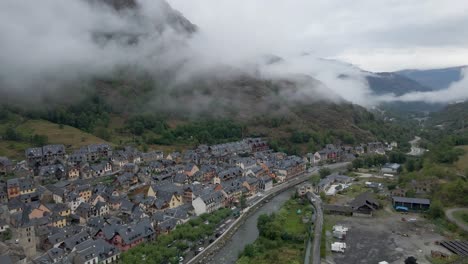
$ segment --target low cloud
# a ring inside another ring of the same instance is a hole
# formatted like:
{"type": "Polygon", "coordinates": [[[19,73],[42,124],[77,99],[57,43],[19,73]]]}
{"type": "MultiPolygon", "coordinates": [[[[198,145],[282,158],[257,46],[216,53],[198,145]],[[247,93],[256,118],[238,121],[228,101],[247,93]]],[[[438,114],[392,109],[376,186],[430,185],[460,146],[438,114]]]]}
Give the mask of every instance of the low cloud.
{"type": "Polygon", "coordinates": [[[38,1],[18,0],[18,1],[0,1],[0,31],[3,35],[0,39],[0,79],[3,88],[15,91],[29,91],[33,85],[37,91],[44,89],[56,82],[59,87],[62,81],[75,81],[85,77],[109,74],[119,66],[126,65],[132,67],[171,67],[173,63],[177,63],[178,57],[174,56],[172,48],[182,44],[183,35],[176,34],[169,28],[161,29],[157,26],[166,26],[160,21],[164,16],[165,5],[163,1],[138,0],[142,8],[135,10],[126,9],[119,12],[109,6],[96,1],[72,1],[44,0],[38,1]]]}
{"type": "MultiPolygon", "coordinates": [[[[195,1],[169,0],[172,4],[199,27],[196,33],[184,32],[184,26],[192,27],[163,0],[136,0],[140,8],[117,10],[96,0],[79,1],[45,0],[37,1],[18,0],[14,1],[0,1],[0,62],[0,91],[6,92],[14,99],[21,97],[36,97],[47,91],[64,91],[84,80],[115,74],[116,70],[122,67],[144,71],[154,75],[167,77],[167,72],[174,72],[169,88],[176,87],[207,76],[216,80],[222,79],[230,81],[234,78],[245,76],[262,80],[272,80],[280,83],[286,80],[294,80],[296,85],[279,93],[277,97],[301,101],[327,100],[335,102],[347,101],[369,107],[384,101],[408,101],[447,102],[468,98],[466,70],[463,80],[442,91],[423,93],[410,93],[398,97],[393,95],[374,96],[365,79],[368,73],[350,64],[343,63],[338,60],[356,60],[357,64],[367,66],[371,64],[380,69],[392,68],[402,60],[390,60],[396,52],[380,53],[378,63],[357,50],[369,50],[369,55],[381,46],[389,50],[401,52],[402,47],[409,45],[420,51],[421,40],[415,36],[405,42],[405,25],[412,25],[410,29],[425,29],[424,42],[431,43],[430,49],[441,51],[449,44],[426,39],[431,32],[430,25],[444,21],[443,26],[449,28],[453,21],[464,24],[462,11],[468,8],[464,2],[457,2],[460,8],[455,10],[442,9],[438,1],[428,1],[423,4],[402,2],[405,8],[392,7],[369,0],[360,0],[350,6],[338,1],[313,1],[297,0],[293,5],[289,2],[265,0],[251,1],[205,0],[202,4],[195,1]],[[388,7],[389,14],[404,17],[402,21],[371,14],[360,21],[368,8],[388,7]],[[432,22],[425,16],[408,16],[408,12],[420,8],[431,12],[436,22],[432,22]],[[391,32],[393,36],[401,36],[400,40],[388,46],[384,45],[381,39],[384,32],[391,32]],[[392,65],[380,64],[391,61],[392,65]]],[[[228,89],[222,93],[199,92],[194,96],[200,100],[192,104],[197,107],[211,103],[218,95],[238,96],[239,91],[230,90],[232,82],[217,89],[228,89]]],[[[178,108],[178,102],[171,102],[169,97],[162,97],[154,103],[171,104],[178,108]]],[[[459,34],[456,43],[458,48],[468,42],[466,35],[459,34]]],[[[408,57],[418,53],[408,52],[408,57]]],[[[231,100],[220,104],[229,105],[231,100]]],[[[277,99],[271,99],[274,104],[277,99]]]]}
{"type": "Polygon", "coordinates": [[[447,89],[427,92],[413,92],[404,94],[400,96],[388,95],[378,98],[379,101],[388,102],[396,101],[405,102],[417,102],[421,101],[431,103],[444,103],[442,104],[458,102],[468,100],[468,68],[464,68],[461,73],[461,80],[456,82],[452,83],[447,89]]]}

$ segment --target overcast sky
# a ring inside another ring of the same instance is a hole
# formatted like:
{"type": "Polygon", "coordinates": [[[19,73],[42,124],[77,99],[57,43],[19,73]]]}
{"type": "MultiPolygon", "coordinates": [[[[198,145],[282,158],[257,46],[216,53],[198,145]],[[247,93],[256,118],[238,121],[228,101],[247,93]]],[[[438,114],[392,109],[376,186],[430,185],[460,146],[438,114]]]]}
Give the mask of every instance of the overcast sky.
{"type": "Polygon", "coordinates": [[[207,0],[200,1],[182,0],[168,0],[172,6],[181,11],[186,17],[199,26],[204,36],[217,45],[219,52],[224,54],[226,50],[232,50],[233,56],[246,56],[257,54],[259,50],[282,55],[291,55],[300,51],[304,51],[319,57],[340,59],[371,71],[390,71],[408,68],[433,68],[468,64],[468,1],[464,0],[355,0],[351,1],[335,0],[207,0]]]}

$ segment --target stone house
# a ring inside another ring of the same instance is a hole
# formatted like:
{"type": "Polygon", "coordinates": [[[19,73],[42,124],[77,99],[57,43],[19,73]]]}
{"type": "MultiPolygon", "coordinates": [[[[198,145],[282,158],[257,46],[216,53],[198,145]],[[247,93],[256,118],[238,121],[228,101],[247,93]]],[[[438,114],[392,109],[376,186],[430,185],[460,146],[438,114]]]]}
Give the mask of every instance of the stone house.
{"type": "Polygon", "coordinates": [[[12,172],[14,166],[12,161],[5,157],[0,157],[0,175],[4,175],[12,172]]]}
{"type": "Polygon", "coordinates": [[[36,148],[30,148],[26,149],[25,154],[26,158],[28,162],[31,166],[35,167],[43,165],[49,165],[54,163],[57,161],[61,161],[65,160],[66,151],[64,145],[47,145],[42,147],[36,148]]]}
{"type": "Polygon", "coordinates": [[[206,192],[198,197],[192,201],[192,205],[195,211],[195,214],[198,216],[205,213],[210,213],[224,207],[224,202],[226,199],[226,195],[221,191],[208,191],[210,192],[206,192]]]}

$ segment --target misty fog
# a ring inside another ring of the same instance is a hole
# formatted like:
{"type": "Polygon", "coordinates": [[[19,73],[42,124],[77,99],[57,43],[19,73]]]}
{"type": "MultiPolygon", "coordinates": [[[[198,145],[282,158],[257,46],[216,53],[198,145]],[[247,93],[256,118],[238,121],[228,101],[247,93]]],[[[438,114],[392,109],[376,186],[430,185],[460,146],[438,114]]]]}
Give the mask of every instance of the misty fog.
{"type": "MultiPolygon", "coordinates": [[[[35,96],[43,91],[67,89],[69,83],[100,76],[112,75],[118,67],[125,66],[155,74],[168,71],[176,72],[173,81],[175,85],[188,82],[193,78],[215,73],[217,78],[231,74],[218,71],[227,71],[236,74],[275,80],[296,79],[299,91],[281,95],[293,99],[307,98],[336,101],[345,100],[368,107],[387,101],[409,101],[450,102],[468,98],[468,75],[466,71],[463,80],[442,91],[422,93],[410,93],[397,97],[393,95],[376,96],[372,94],[365,77],[369,73],[343,61],[347,58],[357,58],[361,52],[349,53],[354,50],[367,48],[373,53],[386,38],[378,39],[377,31],[391,32],[396,39],[404,23],[420,24],[428,21],[420,16],[402,21],[397,21],[393,27],[384,19],[378,23],[367,24],[368,20],[379,21],[375,15],[359,20],[350,12],[354,10],[361,14],[356,8],[364,4],[377,7],[374,1],[359,1],[351,11],[344,12],[336,1],[319,1],[313,5],[308,1],[211,1],[198,2],[173,0],[169,2],[199,28],[193,33],[185,21],[174,22],[175,11],[162,0],[137,0],[139,8],[116,10],[97,1],[17,0],[0,2],[0,61],[0,90],[15,96],[35,96]],[[264,57],[277,54],[281,59],[273,63],[266,63],[264,57]],[[340,78],[343,74],[349,78],[340,78]],[[328,19],[325,14],[332,14],[328,19]]],[[[439,5],[434,1],[422,4],[404,4],[410,10],[425,8],[432,11],[436,21],[441,21],[450,16],[457,18],[468,5],[461,3],[461,9],[454,11],[432,10],[439,5]]],[[[390,14],[407,15],[406,11],[391,9],[390,14]]],[[[460,45],[466,43],[467,37],[456,38],[460,45]]],[[[399,48],[406,44],[396,41],[392,48],[399,48]]],[[[416,45],[423,40],[409,39],[409,43],[416,45]]]]}

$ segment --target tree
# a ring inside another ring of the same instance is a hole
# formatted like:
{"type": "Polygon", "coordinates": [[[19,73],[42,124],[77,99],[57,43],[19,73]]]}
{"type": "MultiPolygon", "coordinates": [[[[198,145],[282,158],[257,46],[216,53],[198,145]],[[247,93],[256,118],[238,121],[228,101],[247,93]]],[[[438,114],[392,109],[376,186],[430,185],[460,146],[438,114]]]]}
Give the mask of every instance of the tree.
{"type": "Polygon", "coordinates": [[[101,127],[97,129],[96,130],[95,135],[107,141],[110,141],[111,137],[111,135],[108,129],[104,128],[105,127],[101,127]]]}
{"type": "Polygon", "coordinates": [[[415,170],[415,163],[413,159],[408,159],[405,166],[407,171],[410,172],[416,171],[415,170]]]}
{"type": "Polygon", "coordinates": [[[343,137],[343,142],[347,144],[351,144],[351,145],[355,144],[356,140],[354,136],[353,135],[349,133],[345,133],[343,137]]]}
{"type": "Polygon", "coordinates": [[[48,137],[45,135],[38,135],[36,134],[31,137],[31,143],[35,145],[36,146],[42,146],[47,144],[48,142],[48,137]]]}
{"type": "Polygon", "coordinates": [[[244,194],[242,194],[240,198],[240,205],[242,209],[246,208],[247,207],[246,198],[244,194]]]}
{"type": "Polygon", "coordinates": [[[404,153],[398,151],[392,151],[394,152],[390,152],[389,157],[389,162],[393,163],[397,163],[401,164],[405,162],[406,161],[406,157],[404,153]]]}
{"type": "Polygon", "coordinates": [[[430,208],[428,212],[428,214],[430,218],[435,219],[441,218],[444,216],[444,212],[443,207],[440,201],[436,200],[432,202],[430,208]]]}
{"type": "Polygon", "coordinates": [[[7,119],[9,115],[8,110],[3,107],[0,107],[0,120],[4,120],[7,119]]]}
{"type": "Polygon", "coordinates": [[[18,133],[17,132],[14,128],[10,126],[5,130],[5,134],[4,137],[6,140],[19,141],[21,138],[20,134],[18,133]]]}
{"type": "Polygon", "coordinates": [[[325,168],[321,168],[319,171],[319,174],[322,179],[326,177],[331,174],[331,170],[329,168],[323,167],[325,168]]]}
{"type": "Polygon", "coordinates": [[[250,258],[254,257],[256,253],[256,252],[255,248],[253,244],[249,244],[245,246],[243,254],[244,255],[250,258]]]}
{"type": "Polygon", "coordinates": [[[364,166],[364,162],[361,158],[357,158],[353,160],[352,163],[353,168],[356,169],[362,168],[364,166]]]}
{"type": "Polygon", "coordinates": [[[130,129],[131,133],[138,136],[143,134],[145,128],[143,123],[139,121],[138,121],[131,123],[130,129]]]}
{"type": "Polygon", "coordinates": [[[309,142],[311,135],[306,132],[296,131],[291,135],[291,141],[294,143],[305,143],[309,142]]]}
{"type": "Polygon", "coordinates": [[[415,257],[411,256],[407,258],[404,263],[407,264],[417,264],[417,259],[415,257]]]}

